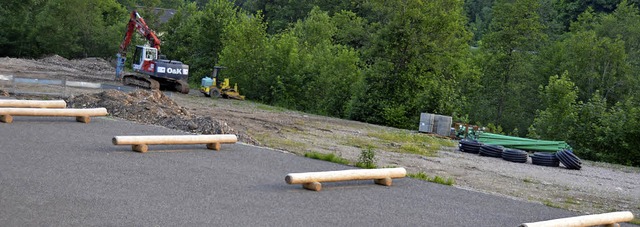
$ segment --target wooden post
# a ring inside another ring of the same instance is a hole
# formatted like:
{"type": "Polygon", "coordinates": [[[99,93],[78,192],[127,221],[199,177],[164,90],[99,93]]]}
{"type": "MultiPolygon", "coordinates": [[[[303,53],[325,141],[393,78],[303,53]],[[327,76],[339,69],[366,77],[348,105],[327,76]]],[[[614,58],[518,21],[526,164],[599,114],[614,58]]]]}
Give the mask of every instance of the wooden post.
{"type": "Polygon", "coordinates": [[[380,169],[360,169],[350,170],[332,171],[318,172],[292,173],[288,174],[285,178],[286,183],[291,184],[302,184],[303,188],[311,190],[318,191],[321,189],[321,182],[329,182],[353,180],[374,180],[374,183],[381,185],[390,186],[392,183],[392,178],[401,178],[406,176],[406,170],[403,168],[384,168],[380,169]]]}
{"type": "Polygon", "coordinates": [[[4,107],[25,108],[66,108],[67,103],[63,100],[0,100],[0,107],[4,107]]]}
{"type": "Polygon", "coordinates": [[[621,212],[616,212],[600,214],[578,216],[574,217],[564,218],[538,222],[530,223],[524,223],[519,226],[521,227],[552,227],[556,226],[571,227],[596,226],[601,225],[616,225],[617,223],[630,221],[634,219],[634,215],[629,211],[625,211],[621,212]]]}

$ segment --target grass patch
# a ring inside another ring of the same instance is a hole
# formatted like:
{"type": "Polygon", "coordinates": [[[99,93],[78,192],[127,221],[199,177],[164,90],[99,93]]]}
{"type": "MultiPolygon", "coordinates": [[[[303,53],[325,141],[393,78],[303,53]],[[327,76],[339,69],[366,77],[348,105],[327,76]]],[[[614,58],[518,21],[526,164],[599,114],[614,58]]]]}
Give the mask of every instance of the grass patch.
{"type": "Polygon", "coordinates": [[[358,148],[377,148],[377,146],[373,145],[371,141],[372,140],[365,139],[361,137],[352,136],[348,136],[347,138],[346,136],[346,141],[342,141],[340,144],[348,146],[350,146],[358,148]]]}
{"type": "Polygon", "coordinates": [[[545,200],[543,200],[542,203],[547,206],[550,207],[564,209],[566,208],[562,206],[547,199],[545,200]]]}
{"type": "Polygon", "coordinates": [[[637,225],[640,225],[640,219],[638,218],[634,218],[634,219],[629,222],[629,223],[637,225]]]}
{"type": "Polygon", "coordinates": [[[569,204],[576,205],[580,204],[579,201],[575,200],[573,197],[569,197],[565,199],[564,203],[569,204]]]}
{"type": "Polygon", "coordinates": [[[309,144],[275,136],[268,133],[256,133],[258,134],[252,135],[254,139],[261,143],[265,146],[273,148],[283,149],[289,151],[300,154],[300,150],[301,152],[310,148],[309,144]]]}
{"type": "Polygon", "coordinates": [[[349,160],[345,159],[338,155],[332,153],[328,154],[325,154],[317,152],[308,152],[304,154],[304,156],[309,158],[327,161],[340,164],[347,165],[349,164],[349,160]]]}
{"type": "Polygon", "coordinates": [[[354,165],[357,167],[365,169],[374,169],[378,167],[375,164],[367,163],[358,162],[354,165]]]}
{"type": "Polygon", "coordinates": [[[394,132],[375,132],[369,133],[366,135],[376,138],[386,144],[400,144],[400,146],[391,146],[390,150],[394,152],[415,154],[427,156],[436,156],[438,150],[440,150],[442,146],[446,146],[451,147],[455,145],[452,140],[442,139],[426,134],[419,133],[401,132],[396,131],[394,132]]]}
{"type": "Polygon", "coordinates": [[[438,176],[435,176],[432,178],[425,173],[423,172],[419,172],[417,173],[411,173],[407,174],[407,176],[413,178],[421,180],[444,185],[448,185],[450,186],[454,184],[455,182],[456,181],[452,178],[446,178],[438,176]]]}

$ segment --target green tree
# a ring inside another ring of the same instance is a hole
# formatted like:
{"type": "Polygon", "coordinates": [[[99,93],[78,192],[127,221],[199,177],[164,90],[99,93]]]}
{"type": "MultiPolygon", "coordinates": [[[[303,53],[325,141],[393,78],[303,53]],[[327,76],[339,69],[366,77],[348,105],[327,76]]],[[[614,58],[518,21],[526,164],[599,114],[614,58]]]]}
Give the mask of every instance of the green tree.
{"type": "Polygon", "coordinates": [[[529,137],[546,139],[551,140],[568,140],[573,133],[577,120],[577,105],[576,101],[578,96],[578,90],[574,83],[569,78],[568,71],[559,76],[554,76],[550,77],[548,85],[543,88],[541,86],[540,97],[543,100],[544,110],[538,111],[532,125],[529,129],[529,137]]]}
{"type": "Polygon", "coordinates": [[[189,79],[192,84],[199,84],[201,78],[207,75],[210,75],[213,68],[219,60],[219,53],[223,50],[222,38],[224,34],[224,29],[228,24],[233,23],[237,20],[237,9],[231,2],[223,0],[210,0],[202,10],[197,10],[193,3],[185,5],[178,10],[178,15],[170,20],[167,27],[168,33],[163,37],[168,43],[168,49],[166,53],[184,62],[190,66],[190,75],[189,79]]]}
{"type": "Polygon", "coordinates": [[[467,61],[469,54],[468,42],[471,34],[466,30],[461,1],[454,0],[424,1],[415,0],[413,1],[379,1],[370,5],[373,15],[383,16],[372,24],[371,31],[376,31],[372,36],[370,44],[363,53],[363,60],[371,65],[364,70],[365,78],[357,99],[353,104],[351,116],[353,119],[405,128],[414,128],[418,123],[420,112],[451,114],[459,108],[459,89],[456,84],[458,79],[468,73],[467,61]]]}
{"type": "Polygon", "coordinates": [[[94,56],[110,56],[117,52],[118,44],[121,40],[121,36],[117,35],[125,26],[121,19],[126,15],[126,11],[114,0],[85,1],[77,0],[52,0],[47,2],[43,10],[39,12],[35,19],[35,26],[34,35],[36,44],[43,54],[50,54],[55,53],[68,58],[72,58],[94,56]]]}
{"type": "Polygon", "coordinates": [[[196,29],[198,25],[197,16],[202,12],[198,12],[196,3],[186,3],[179,8],[178,8],[174,16],[170,18],[168,22],[163,25],[166,34],[162,38],[162,54],[167,55],[169,59],[176,59],[184,61],[188,61],[187,59],[196,57],[192,55],[192,50],[198,40],[196,38],[196,29]]]}
{"type": "Polygon", "coordinates": [[[37,56],[41,51],[34,45],[34,38],[37,33],[34,27],[35,21],[35,17],[42,9],[46,2],[33,0],[7,0],[0,4],[0,26],[3,30],[0,34],[0,56],[15,56],[20,57],[37,56]]]}
{"type": "Polygon", "coordinates": [[[489,30],[489,26],[491,19],[492,7],[495,0],[468,0],[464,2],[464,7],[466,15],[469,20],[468,25],[470,29],[474,34],[473,41],[476,42],[482,39],[482,36],[489,30]]]}
{"type": "Polygon", "coordinates": [[[590,8],[595,12],[600,13],[600,12],[609,13],[613,11],[621,0],[601,0],[595,1],[573,0],[563,0],[561,1],[556,1],[555,7],[558,13],[559,20],[564,26],[567,31],[570,25],[570,24],[578,18],[578,16],[586,11],[590,8]]]}
{"type": "Polygon", "coordinates": [[[575,152],[581,157],[592,160],[609,162],[636,166],[640,166],[640,152],[637,148],[640,144],[637,139],[640,134],[640,109],[635,99],[629,99],[624,102],[617,103],[610,108],[607,108],[607,101],[596,92],[589,102],[579,105],[579,118],[576,132],[573,136],[576,146],[575,152]]]}
{"type": "Polygon", "coordinates": [[[267,71],[267,46],[268,42],[265,25],[261,14],[257,14],[250,16],[240,15],[239,20],[230,22],[224,29],[223,44],[224,47],[220,54],[220,65],[226,67],[222,75],[229,78],[239,85],[242,94],[251,99],[266,102],[270,99],[270,87],[275,76],[270,72],[267,71]]]}
{"type": "Polygon", "coordinates": [[[540,6],[537,0],[525,0],[521,1],[498,1],[494,4],[492,20],[490,26],[490,32],[483,37],[481,49],[483,54],[481,64],[482,75],[481,80],[483,87],[481,95],[477,96],[471,104],[477,110],[471,117],[477,121],[498,123],[507,131],[527,128],[534,118],[535,108],[538,104],[537,100],[529,98],[531,94],[535,94],[537,87],[543,79],[533,74],[533,61],[537,53],[547,37],[543,32],[544,28],[537,10],[540,6]]]}
{"type": "Polygon", "coordinates": [[[577,86],[579,90],[578,96],[580,101],[586,102],[598,90],[612,104],[622,100],[629,91],[630,87],[627,86],[634,84],[633,77],[630,76],[630,68],[625,50],[624,42],[619,39],[611,39],[607,37],[599,37],[594,30],[570,32],[565,39],[558,42],[546,50],[552,53],[541,54],[549,57],[543,59],[543,63],[540,63],[542,73],[553,73],[557,74],[563,71],[569,71],[571,79],[577,86]]]}
{"type": "Polygon", "coordinates": [[[365,19],[350,11],[340,11],[333,16],[332,20],[335,25],[337,29],[334,35],[333,39],[335,43],[344,45],[349,46],[356,49],[360,49],[366,45],[367,45],[369,38],[367,29],[368,25],[366,19],[365,19]]]}
{"type": "MultiPolygon", "coordinates": [[[[610,103],[620,101],[629,97],[637,97],[640,93],[640,78],[630,73],[640,70],[640,11],[638,8],[637,2],[632,4],[626,0],[623,0],[618,6],[614,12],[610,14],[603,15],[600,23],[594,23],[595,30],[598,35],[610,38],[612,40],[621,40],[623,42],[627,56],[626,61],[629,67],[625,74],[618,77],[614,96],[607,96],[610,103]]],[[[606,91],[610,91],[610,88],[606,91]]]]}

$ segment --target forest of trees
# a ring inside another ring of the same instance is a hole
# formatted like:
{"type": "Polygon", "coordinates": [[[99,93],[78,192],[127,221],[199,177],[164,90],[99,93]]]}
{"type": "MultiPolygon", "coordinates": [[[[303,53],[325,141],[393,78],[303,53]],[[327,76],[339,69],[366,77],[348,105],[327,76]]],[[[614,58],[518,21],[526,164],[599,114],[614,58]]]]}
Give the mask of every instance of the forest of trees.
{"type": "Polygon", "coordinates": [[[217,65],[226,67],[222,75],[239,84],[241,92],[251,100],[306,112],[416,130],[421,111],[453,116],[455,121],[487,126],[495,132],[524,137],[567,141],[581,158],[640,166],[640,79],[636,73],[640,68],[640,10],[637,0],[358,0],[347,1],[327,0],[247,0],[243,1],[209,0],[4,0],[0,8],[0,56],[34,58],[55,54],[68,58],[98,57],[113,58],[123,37],[130,10],[137,9],[163,40],[162,53],[190,65],[190,81],[193,87],[217,65]],[[159,11],[154,8],[177,9],[176,14],[166,23],[159,23],[159,11]]]}

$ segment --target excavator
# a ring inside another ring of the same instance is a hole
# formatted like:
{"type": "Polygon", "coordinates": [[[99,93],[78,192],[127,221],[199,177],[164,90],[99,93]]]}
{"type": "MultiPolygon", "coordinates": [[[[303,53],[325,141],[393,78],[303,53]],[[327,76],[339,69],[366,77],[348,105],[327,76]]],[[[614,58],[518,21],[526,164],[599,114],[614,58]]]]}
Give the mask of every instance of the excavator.
{"type": "Polygon", "coordinates": [[[116,80],[120,80],[126,85],[132,85],[149,89],[174,89],[184,94],[189,94],[189,89],[188,82],[189,66],[177,60],[168,60],[162,55],[160,55],[160,48],[161,42],[154,31],[149,28],[144,20],[137,11],[132,11],[130,17],[124,39],[120,46],[117,54],[116,73],[116,80]],[[125,64],[128,47],[135,32],[137,32],[147,40],[149,44],[142,46],[137,46],[134,53],[132,67],[134,72],[124,72],[125,64]]]}

